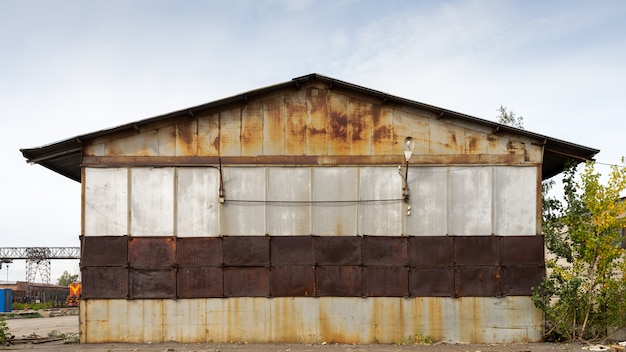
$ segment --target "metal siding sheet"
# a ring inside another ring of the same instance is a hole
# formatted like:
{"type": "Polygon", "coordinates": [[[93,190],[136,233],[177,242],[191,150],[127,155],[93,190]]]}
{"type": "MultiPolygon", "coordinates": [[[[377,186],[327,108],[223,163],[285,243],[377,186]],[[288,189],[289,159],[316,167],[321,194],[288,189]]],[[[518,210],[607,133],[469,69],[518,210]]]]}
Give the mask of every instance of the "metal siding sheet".
{"type": "Polygon", "coordinates": [[[223,297],[223,269],[219,267],[187,267],[183,266],[178,268],[176,281],[177,285],[177,298],[202,298],[223,297]]]}
{"type": "Polygon", "coordinates": [[[241,146],[241,153],[245,156],[252,156],[263,155],[263,102],[254,100],[244,106],[242,113],[242,117],[241,136],[240,140],[241,146]]]}
{"type": "Polygon", "coordinates": [[[192,167],[188,168],[177,168],[177,174],[176,235],[180,237],[205,236],[219,236],[220,205],[219,200],[219,170],[215,168],[205,167],[201,168],[192,167]]]}
{"type": "Polygon", "coordinates": [[[225,167],[223,170],[223,180],[225,196],[226,201],[223,205],[223,226],[221,234],[227,236],[244,235],[257,235],[262,236],[266,234],[266,214],[264,201],[266,196],[266,168],[242,167],[225,167]]]}
{"type": "Polygon", "coordinates": [[[373,105],[372,114],[372,155],[393,155],[393,140],[394,136],[393,115],[393,111],[389,106],[373,105]]]}
{"type": "Polygon", "coordinates": [[[469,235],[493,235],[492,226],[492,167],[452,167],[450,170],[450,203],[449,217],[450,221],[449,228],[449,234],[458,236],[469,235]]]}
{"type": "Polygon", "coordinates": [[[350,155],[371,155],[372,149],[372,103],[351,98],[348,107],[349,124],[348,127],[348,140],[350,143],[350,155]]]}
{"type": "Polygon", "coordinates": [[[431,153],[430,148],[431,142],[429,134],[434,122],[429,119],[425,119],[421,116],[416,115],[415,112],[405,111],[397,108],[393,110],[393,125],[394,131],[392,143],[393,149],[392,155],[398,155],[399,162],[404,161],[404,149],[403,142],[406,137],[411,136],[415,142],[413,155],[420,155],[439,154],[437,153],[431,153]]]}
{"type": "Polygon", "coordinates": [[[269,269],[264,267],[226,267],[224,270],[224,297],[269,297],[270,293],[269,286],[269,269]]]}
{"type": "Polygon", "coordinates": [[[363,235],[400,236],[402,233],[402,217],[404,213],[403,209],[402,194],[402,176],[398,174],[398,169],[391,167],[364,167],[360,169],[359,190],[359,200],[373,200],[373,202],[367,202],[359,204],[359,220],[360,224],[359,233],[363,235]]]}
{"type": "Polygon", "coordinates": [[[285,130],[285,110],[284,101],[278,97],[263,100],[263,114],[264,118],[263,129],[263,155],[285,155],[285,130]]]}
{"type": "Polygon", "coordinates": [[[443,267],[452,266],[454,263],[454,240],[452,237],[442,236],[430,236],[426,237],[408,237],[408,263],[410,266],[421,267],[443,267]]]}
{"type": "Polygon", "coordinates": [[[234,109],[222,111],[220,113],[219,155],[224,156],[241,156],[241,146],[240,142],[241,134],[241,108],[234,108],[234,109]]]}
{"type": "Polygon", "coordinates": [[[175,156],[198,156],[198,119],[193,119],[188,121],[187,121],[176,124],[176,135],[175,156]]]}
{"type": "Polygon", "coordinates": [[[391,237],[365,236],[363,239],[362,256],[363,254],[363,265],[379,265],[402,266],[407,265],[407,237],[391,237]]]}
{"type": "Polygon", "coordinates": [[[408,297],[409,291],[408,278],[409,280],[408,269],[409,268],[401,266],[367,266],[363,268],[363,278],[364,296],[392,297],[408,297]]]}
{"type": "Polygon", "coordinates": [[[359,266],[321,266],[316,268],[316,292],[318,296],[324,296],[353,297],[362,295],[362,268],[359,266]]]}
{"type": "Polygon", "coordinates": [[[327,140],[328,136],[327,131],[327,114],[328,116],[327,100],[328,90],[312,87],[307,89],[306,104],[308,113],[308,117],[306,125],[306,155],[328,155],[328,144],[327,140]]]}
{"type": "Polygon", "coordinates": [[[162,127],[157,130],[158,148],[158,156],[176,156],[176,125],[168,126],[162,127]]]}
{"type": "Polygon", "coordinates": [[[357,203],[348,202],[357,200],[358,184],[358,168],[354,167],[318,167],[313,169],[312,186],[313,209],[312,230],[313,235],[326,236],[353,236],[357,234],[357,203]],[[337,203],[347,201],[347,203],[337,203]]]}
{"type": "Polygon", "coordinates": [[[327,96],[328,117],[326,130],[328,135],[328,155],[350,155],[350,144],[348,138],[348,126],[349,122],[348,111],[349,98],[345,95],[337,94],[332,91],[327,96]]]}
{"type": "Polygon", "coordinates": [[[445,236],[448,232],[448,211],[447,207],[448,197],[448,167],[409,167],[408,180],[410,192],[410,197],[411,215],[406,217],[406,234],[412,236],[445,236]]]}
{"type": "Polygon", "coordinates": [[[84,232],[85,236],[102,236],[109,235],[122,236],[128,234],[128,169],[124,168],[95,168],[85,167],[84,192],[84,213],[83,217],[84,221],[84,232]]]}
{"type": "Polygon", "coordinates": [[[222,237],[199,237],[197,238],[177,238],[176,251],[177,249],[177,264],[182,266],[191,267],[221,266],[223,264],[222,247],[222,237]]]}
{"type": "Polygon", "coordinates": [[[123,299],[128,297],[129,291],[129,286],[128,269],[120,267],[81,267],[82,293],[81,297],[85,299],[97,298],[116,299],[123,299]]]}
{"type": "Polygon", "coordinates": [[[222,246],[223,250],[223,255],[224,265],[229,266],[269,266],[270,262],[270,252],[269,237],[249,236],[236,236],[232,237],[224,237],[222,246]]]}
{"type": "Polygon", "coordinates": [[[220,124],[219,113],[198,117],[198,156],[216,156],[220,155],[219,151],[220,141],[220,124]]]}
{"type": "Polygon", "coordinates": [[[81,266],[85,267],[94,266],[114,266],[123,267],[128,264],[128,238],[125,236],[103,236],[101,237],[84,237],[82,243],[81,261],[80,262],[81,266]]]}
{"type": "Polygon", "coordinates": [[[316,237],[315,253],[315,257],[318,265],[347,265],[354,266],[362,264],[361,253],[361,237],[316,237]]]}
{"type": "Polygon", "coordinates": [[[176,263],[176,239],[172,237],[130,237],[128,245],[128,261],[131,267],[137,268],[158,267],[173,267],[176,263]]]}
{"type": "Polygon", "coordinates": [[[544,236],[505,236],[499,238],[500,254],[500,263],[504,265],[521,265],[528,264],[543,265],[545,262],[545,257],[544,236]]]}
{"type": "Polygon", "coordinates": [[[495,217],[495,235],[536,235],[537,212],[536,208],[537,202],[537,166],[530,167],[495,167],[495,191],[494,203],[495,217]]]}
{"type": "Polygon", "coordinates": [[[300,297],[313,296],[315,293],[315,270],[314,266],[272,266],[270,273],[270,293],[272,297],[300,297]]]}
{"type": "Polygon", "coordinates": [[[307,118],[306,95],[306,90],[297,90],[284,94],[285,107],[286,113],[284,129],[285,133],[284,135],[285,151],[285,155],[305,155],[306,147],[305,142],[305,129],[307,118]]]}
{"type": "Polygon", "coordinates": [[[158,130],[150,129],[130,136],[117,139],[110,139],[105,142],[105,152],[106,156],[158,156],[158,130]]]}
{"type": "Polygon", "coordinates": [[[310,168],[269,168],[268,181],[268,200],[272,202],[267,205],[267,222],[268,234],[274,236],[303,235],[311,235],[311,206],[309,202],[310,196],[311,174],[310,168]]]}
{"type": "Polygon", "coordinates": [[[130,269],[130,299],[151,298],[176,298],[176,269],[170,268],[160,268],[156,269],[130,269]]]}
{"type": "Polygon", "coordinates": [[[311,265],[315,265],[315,238],[310,236],[291,236],[289,237],[271,237],[270,240],[271,266],[311,265]]]}
{"type": "Polygon", "coordinates": [[[532,288],[540,285],[545,275],[545,267],[542,265],[528,265],[524,266],[520,265],[512,265],[503,267],[502,290],[503,295],[522,296],[528,296],[532,295],[532,288]]]}
{"type": "Polygon", "coordinates": [[[499,265],[499,245],[498,238],[493,236],[460,236],[458,237],[454,237],[454,253],[455,263],[459,265],[499,265]]]}
{"type": "Polygon", "coordinates": [[[455,292],[456,296],[463,297],[475,296],[476,297],[488,297],[501,296],[501,274],[500,267],[496,266],[459,266],[456,272],[455,285],[455,292]]]}
{"type": "Polygon", "coordinates": [[[428,138],[430,142],[430,147],[429,154],[465,154],[466,141],[465,136],[465,129],[446,122],[436,121],[430,121],[430,135],[428,138]]]}
{"type": "Polygon", "coordinates": [[[412,297],[455,297],[455,270],[453,267],[437,268],[428,268],[410,267],[409,274],[409,295],[412,297]]]}
{"type": "Polygon", "coordinates": [[[165,168],[133,168],[131,171],[131,235],[136,236],[172,236],[174,232],[174,175],[175,169],[171,167],[165,168]]]}

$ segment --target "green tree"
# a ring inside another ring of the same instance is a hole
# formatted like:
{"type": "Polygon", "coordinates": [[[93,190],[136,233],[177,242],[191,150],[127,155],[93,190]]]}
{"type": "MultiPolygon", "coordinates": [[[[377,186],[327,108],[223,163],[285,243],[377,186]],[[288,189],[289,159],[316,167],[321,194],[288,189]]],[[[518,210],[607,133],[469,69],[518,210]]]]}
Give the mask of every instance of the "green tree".
{"type": "Polygon", "coordinates": [[[524,129],[523,124],[523,117],[516,115],[516,113],[511,110],[509,110],[504,106],[502,105],[496,110],[500,113],[497,117],[497,121],[498,123],[510,126],[521,129],[524,129]]]}
{"type": "MultiPolygon", "coordinates": [[[[626,188],[626,168],[612,167],[606,184],[601,183],[601,175],[595,171],[593,162],[587,162],[579,177],[575,166],[568,167],[564,173],[564,197],[562,201],[554,198],[544,197],[543,206],[545,242],[550,254],[546,262],[548,273],[539,287],[533,288],[533,301],[545,314],[546,320],[551,326],[549,333],[554,332],[563,337],[573,339],[590,339],[606,337],[608,327],[622,328],[626,326],[626,258],[621,230],[626,226],[626,201],[621,200],[620,195],[626,188]]],[[[551,185],[544,183],[544,196],[551,185]]]]}
{"type": "Polygon", "coordinates": [[[57,285],[64,286],[68,286],[73,282],[77,281],[79,275],[78,274],[70,275],[68,271],[64,271],[64,273],[59,277],[57,281],[57,285]]]}

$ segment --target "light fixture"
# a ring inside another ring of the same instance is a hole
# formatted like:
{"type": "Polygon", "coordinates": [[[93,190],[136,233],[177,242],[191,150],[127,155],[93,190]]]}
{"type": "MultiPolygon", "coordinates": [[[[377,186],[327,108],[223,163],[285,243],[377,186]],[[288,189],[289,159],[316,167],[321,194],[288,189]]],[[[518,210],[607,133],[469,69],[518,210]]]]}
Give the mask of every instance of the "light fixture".
{"type": "Polygon", "coordinates": [[[404,147],[404,151],[405,159],[407,163],[407,165],[409,161],[413,152],[414,146],[414,142],[412,137],[409,136],[404,139],[404,144],[403,142],[404,147]]]}
{"type": "MultiPolygon", "coordinates": [[[[404,152],[406,164],[405,172],[404,176],[403,195],[404,201],[408,203],[409,202],[410,194],[408,183],[408,173],[409,163],[414,147],[414,142],[412,137],[408,136],[404,139],[403,145],[404,147],[404,152]]],[[[410,210],[408,210],[407,215],[410,215],[410,210]]]]}

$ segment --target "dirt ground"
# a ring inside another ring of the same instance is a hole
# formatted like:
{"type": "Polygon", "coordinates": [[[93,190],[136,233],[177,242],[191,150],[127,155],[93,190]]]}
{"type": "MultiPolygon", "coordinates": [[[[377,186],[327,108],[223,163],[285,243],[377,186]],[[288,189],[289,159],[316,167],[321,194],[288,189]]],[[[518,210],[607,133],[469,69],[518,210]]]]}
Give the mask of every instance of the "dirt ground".
{"type": "MultiPolygon", "coordinates": [[[[404,345],[389,344],[363,345],[329,344],[221,344],[217,343],[201,344],[166,343],[144,344],[113,343],[99,344],[64,344],[60,341],[37,344],[19,344],[6,347],[0,347],[0,350],[66,351],[70,352],[91,351],[114,352],[128,351],[165,352],[171,351],[200,352],[341,352],[393,352],[412,351],[435,352],[496,352],[537,352],[560,351],[582,351],[589,350],[587,346],[576,344],[535,343],[527,344],[495,344],[491,345],[475,344],[445,344],[423,345],[408,344],[404,345]]],[[[45,337],[53,330],[68,334],[78,334],[78,316],[64,316],[51,318],[15,319],[6,320],[11,333],[17,338],[28,336],[33,333],[45,337]]]]}

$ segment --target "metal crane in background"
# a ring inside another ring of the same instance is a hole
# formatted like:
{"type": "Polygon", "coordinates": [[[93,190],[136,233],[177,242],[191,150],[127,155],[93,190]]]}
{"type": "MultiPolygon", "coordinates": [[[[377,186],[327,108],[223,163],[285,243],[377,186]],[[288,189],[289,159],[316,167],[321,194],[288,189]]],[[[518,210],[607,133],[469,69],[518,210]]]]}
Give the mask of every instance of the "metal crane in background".
{"type": "Polygon", "coordinates": [[[44,284],[50,284],[51,268],[50,260],[55,259],[80,259],[80,247],[0,247],[0,269],[3,263],[7,264],[13,262],[13,260],[26,260],[26,281],[31,285],[34,281],[38,271],[44,284]]]}

